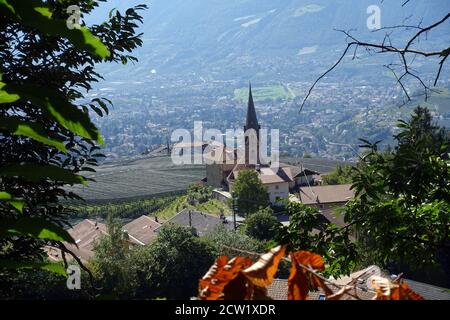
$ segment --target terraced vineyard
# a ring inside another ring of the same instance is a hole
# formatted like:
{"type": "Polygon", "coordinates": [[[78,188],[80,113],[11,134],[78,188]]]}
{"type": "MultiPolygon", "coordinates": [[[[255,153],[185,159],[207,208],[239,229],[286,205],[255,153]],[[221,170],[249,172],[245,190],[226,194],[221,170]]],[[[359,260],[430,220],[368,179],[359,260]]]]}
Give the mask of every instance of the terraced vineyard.
{"type": "MultiPolygon", "coordinates": [[[[90,182],[88,186],[78,186],[70,189],[81,196],[89,202],[112,202],[120,200],[149,198],[155,196],[186,191],[187,187],[191,184],[201,180],[206,176],[205,166],[201,165],[197,165],[177,166],[173,164],[170,157],[166,156],[141,156],[141,157],[106,163],[97,168],[97,172],[86,174],[87,177],[94,178],[97,182],[90,182]]],[[[341,162],[322,159],[310,159],[284,158],[281,162],[288,162],[297,165],[301,163],[307,168],[318,171],[323,173],[333,171],[341,162]]]]}
{"type": "Polygon", "coordinates": [[[171,158],[166,156],[154,157],[147,156],[103,164],[96,169],[96,173],[84,174],[90,178],[94,178],[97,182],[89,182],[89,186],[77,186],[70,189],[90,202],[104,202],[118,200],[148,197],[181,191],[185,191],[189,185],[203,179],[206,175],[205,167],[192,165],[186,166],[177,166],[172,163],[171,158]]]}

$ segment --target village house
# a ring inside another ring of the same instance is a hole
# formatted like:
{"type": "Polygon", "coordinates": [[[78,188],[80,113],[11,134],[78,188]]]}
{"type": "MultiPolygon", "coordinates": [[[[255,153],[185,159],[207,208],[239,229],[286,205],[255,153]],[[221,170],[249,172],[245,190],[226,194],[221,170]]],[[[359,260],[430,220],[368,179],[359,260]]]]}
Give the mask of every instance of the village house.
{"type": "MultiPolygon", "coordinates": [[[[71,237],[75,240],[75,244],[64,243],[65,247],[77,256],[81,261],[86,262],[94,256],[94,244],[101,239],[104,235],[107,235],[107,227],[105,224],[87,219],[86,219],[67,230],[71,237]]],[[[49,246],[44,248],[50,260],[59,261],[63,260],[61,249],[49,246]]],[[[66,255],[68,260],[72,260],[72,256],[66,255]]]]}
{"type": "Polygon", "coordinates": [[[300,202],[306,205],[317,208],[324,217],[331,222],[339,226],[345,226],[344,218],[342,215],[336,214],[335,210],[340,207],[344,206],[348,201],[354,198],[354,193],[349,183],[344,185],[336,185],[314,186],[305,186],[299,188],[298,195],[300,202]]]}
{"type": "MultiPolygon", "coordinates": [[[[108,229],[106,225],[102,223],[88,219],[85,219],[66,231],[68,232],[75,241],[76,245],[68,243],[64,243],[65,247],[73,253],[82,261],[85,262],[91,259],[94,255],[94,246],[103,236],[108,235],[108,229]]],[[[155,239],[157,234],[156,231],[161,225],[156,218],[151,218],[147,216],[142,216],[125,225],[122,229],[125,234],[131,248],[137,245],[144,246],[149,244],[155,239]]],[[[56,261],[62,261],[63,259],[61,249],[50,246],[46,246],[44,249],[50,259],[56,261]]],[[[67,260],[72,260],[72,256],[66,255],[67,260]]]]}
{"type": "Polygon", "coordinates": [[[122,230],[127,234],[130,242],[135,245],[139,245],[144,246],[149,244],[155,239],[157,235],[156,230],[162,225],[159,222],[157,217],[153,218],[144,215],[136,219],[123,226],[122,230]]]}

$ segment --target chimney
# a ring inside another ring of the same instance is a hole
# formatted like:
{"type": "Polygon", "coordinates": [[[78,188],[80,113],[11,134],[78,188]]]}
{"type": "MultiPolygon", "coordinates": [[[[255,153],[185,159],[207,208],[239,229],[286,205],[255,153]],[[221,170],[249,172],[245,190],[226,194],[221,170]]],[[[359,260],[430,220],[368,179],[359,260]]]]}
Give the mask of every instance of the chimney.
{"type": "Polygon", "coordinates": [[[155,222],[159,223],[157,215],[156,217],[155,215],[154,220],[155,222]]]}

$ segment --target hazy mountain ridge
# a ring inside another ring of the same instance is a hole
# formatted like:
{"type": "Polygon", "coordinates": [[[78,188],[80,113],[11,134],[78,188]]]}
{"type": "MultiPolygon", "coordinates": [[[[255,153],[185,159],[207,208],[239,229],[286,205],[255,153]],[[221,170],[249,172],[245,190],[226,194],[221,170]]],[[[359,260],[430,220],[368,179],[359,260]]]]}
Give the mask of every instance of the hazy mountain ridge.
{"type": "MultiPolygon", "coordinates": [[[[368,5],[376,4],[381,8],[382,26],[400,25],[406,17],[410,17],[408,23],[415,24],[423,17],[423,25],[442,14],[448,6],[448,2],[436,0],[428,1],[414,1],[402,9],[401,2],[364,0],[284,0],[280,1],[262,0],[169,0],[155,0],[149,2],[149,10],[144,13],[144,47],[137,52],[140,59],[137,73],[135,65],[133,75],[140,75],[139,69],[146,74],[152,70],[178,73],[212,71],[219,77],[221,72],[232,78],[235,74],[231,71],[236,67],[245,77],[257,72],[257,68],[248,67],[253,64],[264,63],[270,70],[270,63],[274,64],[274,73],[286,71],[282,64],[292,65],[304,63],[313,58],[331,59],[338,56],[338,51],[345,47],[344,36],[333,29],[356,29],[356,34],[367,39],[382,39],[384,32],[372,33],[366,27],[368,5]]],[[[105,17],[106,12],[118,2],[113,2],[108,6],[104,6],[98,11],[97,18],[105,17]]],[[[146,1],[122,1],[117,7],[122,8],[146,1]]],[[[444,29],[436,32],[444,34],[444,29]]]]}

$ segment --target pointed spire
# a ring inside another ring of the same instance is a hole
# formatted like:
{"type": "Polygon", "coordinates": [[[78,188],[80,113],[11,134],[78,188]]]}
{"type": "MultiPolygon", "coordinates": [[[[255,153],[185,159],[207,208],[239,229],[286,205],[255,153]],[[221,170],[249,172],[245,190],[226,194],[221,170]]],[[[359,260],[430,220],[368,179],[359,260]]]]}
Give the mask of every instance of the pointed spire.
{"type": "Polygon", "coordinates": [[[247,117],[246,121],[245,130],[252,129],[259,131],[260,127],[257,119],[252,92],[252,89],[250,81],[249,84],[249,97],[248,102],[247,117]]]}

